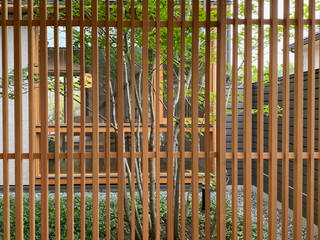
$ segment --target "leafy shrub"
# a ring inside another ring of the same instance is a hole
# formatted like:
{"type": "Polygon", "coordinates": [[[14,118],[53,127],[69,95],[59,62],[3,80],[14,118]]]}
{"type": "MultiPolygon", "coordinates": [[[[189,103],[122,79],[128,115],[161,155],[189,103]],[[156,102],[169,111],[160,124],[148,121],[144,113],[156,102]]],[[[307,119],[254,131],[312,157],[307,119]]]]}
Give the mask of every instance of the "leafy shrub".
{"type": "MultiPolygon", "coordinates": [[[[80,239],[81,203],[81,198],[77,193],[74,197],[74,239],[80,239]]],[[[61,239],[67,239],[67,197],[63,195],[60,199],[60,217],[61,239]]],[[[85,213],[85,219],[86,239],[92,239],[92,197],[88,195],[86,196],[85,213]]],[[[110,197],[110,230],[112,239],[117,239],[117,201],[116,197],[110,197]]],[[[105,239],[106,227],[106,199],[104,198],[100,198],[99,207],[99,229],[100,239],[105,239]]],[[[55,239],[55,197],[50,195],[48,199],[49,215],[49,239],[55,239]]],[[[41,199],[37,197],[35,200],[35,223],[36,239],[41,239],[41,199]]],[[[29,239],[29,200],[27,194],[24,197],[24,233],[25,239],[29,239]]],[[[10,196],[10,229],[11,239],[15,239],[15,201],[14,196],[10,196]]],[[[167,206],[166,205],[166,197],[162,195],[160,202],[160,210],[161,226],[162,230],[161,234],[165,235],[167,206]]],[[[232,213],[230,201],[227,201],[226,216],[227,239],[231,239],[232,229],[232,213]]],[[[4,239],[4,230],[3,219],[4,207],[3,198],[0,198],[0,239],[4,239]]],[[[204,211],[202,211],[200,206],[199,213],[199,221],[200,237],[201,239],[204,232],[205,221],[204,211]]],[[[242,214],[239,214],[238,221],[238,235],[239,239],[243,239],[243,219],[242,214]]],[[[142,218],[142,204],[137,197],[136,203],[140,219],[142,218]]],[[[211,212],[214,213],[216,208],[215,198],[211,198],[211,212]]],[[[130,236],[130,226],[128,225],[128,221],[125,221],[125,235],[130,236]]],[[[191,209],[191,203],[189,206],[189,213],[186,217],[188,222],[192,222],[191,209]]],[[[253,223],[252,236],[256,236],[256,227],[253,223]]],[[[211,214],[211,222],[212,222],[215,214],[211,214]]],[[[192,226],[190,224],[186,224],[187,228],[192,226]]],[[[187,229],[188,232],[192,231],[191,229],[187,229]]],[[[215,231],[212,232],[215,236],[215,231]]]]}

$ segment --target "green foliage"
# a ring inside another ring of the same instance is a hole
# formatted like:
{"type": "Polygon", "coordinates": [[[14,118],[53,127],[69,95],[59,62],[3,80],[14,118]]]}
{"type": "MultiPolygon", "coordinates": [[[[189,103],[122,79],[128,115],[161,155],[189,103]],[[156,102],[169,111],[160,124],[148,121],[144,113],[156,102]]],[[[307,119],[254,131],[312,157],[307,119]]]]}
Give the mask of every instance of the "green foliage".
{"type": "MultiPolygon", "coordinates": [[[[80,239],[81,203],[81,199],[79,195],[75,195],[74,200],[74,239],[80,239]]],[[[67,197],[63,196],[60,201],[60,221],[61,239],[67,239],[67,197]]],[[[55,199],[51,195],[48,199],[49,215],[49,239],[55,239],[55,199]]],[[[85,205],[86,213],[85,217],[86,227],[86,239],[91,239],[92,229],[92,197],[87,196],[85,205]]],[[[114,198],[110,198],[110,216],[111,236],[116,240],[117,224],[117,200],[114,198]]],[[[106,219],[106,204],[105,199],[100,199],[99,208],[99,217],[100,221],[99,226],[100,234],[100,238],[105,238],[106,229],[105,225],[106,219]]],[[[40,198],[36,198],[35,203],[35,223],[36,239],[41,239],[41,202],[40,198]]],[[[25,195],[24,200],[24,233],[25,239],[29,239],[29,203],[28,196],[25,195]]],[[[10,198],[10,231],[11,239],[15,239],[15,199],[12,195],[10,198]]],[[[4,239],[3,220],[3,215],[4,209],[3,198],[0,198],[0,239],[4,239]]]]}
{"type": "MultiPolygon", "coordinates": [[[[8,98],[10,99],[14,99],[15,94],[14,93],[14,69],[10,69],[8,72],[8,98]]],[[[28,81],[29,77],[28,72],[28,67],[22,69],[22,80],[23,78],[22,87],[22,92],[25,93],[28,91],[28,81]]],[[[3,95],[3,85],[2,76],[0,76],[0,97],[4,96],[3,95]]],[[[35,74],[34,77],[35,78],[34,81],[37,82],[38,76],[38,74],[35,74]]]]}
{"type": "MultiPolygon", "coordinates": [[[[74,196],[74,239],[80,239],[81,203],[81,199],[78,194],[74,196]]],[[[61,239],[67,239],[67,196],[62,196],[60,200],[60,215],[61,239]]],[[[117,239],[117,201],[116,197],[110,197],[110,230],[112,239],[117,239]]],[[[92,200],[91,196],[86,196],[85,213],[85,219],[86,239],[92,239],[92,200]]],[[[104,239],[106,231],[106,203],[105,198],[100,198],[99,207],[99,229],[100,239],[104,239]]],[[[49,239],[55,239],[55,200],[53,195],[48,197],[49,217],[49,239]]],[[[41,200],[37,197],[35,201],[35,223],[36,239],[41,239],[41,200]]],[[[161,234],[165,234],[167,209],[167,198],[163,195],[160,200],[160,204],[161,234]]],[[[29,239],[29,200],[27,194],[24,197],[24,233],[25,239],[29,239]]],[[[15,200],[14,196],[10,196],[10,231],[11,239],[15,239],[15,200]]],[[[231,239],[232,231],[232,216],[231,201],[226,201],[226,219],[227,239],[231,239]]],[[[3,219],[4,207],[3,198],[0,198],[0,239],[4,239],[3,219]]],[[[204,234],[205,220],[205,216],[204,211],[201,210],[202,202],[200,202],[199,217],[199,223],[200,235],[204,234]]],[[[238,235],[239,239],[243,239],[243,216],[239,211],[238,218],[238,235]]],[[[213,221],[216,209],[216,203],[215,198],[211,198],[210,204],[211,212],[211,222],[213,221]]],[[[142,211],[142,205],[141,201],[137,196],[136,202],[141,221],[142,211]]],[[[186,220],[188,222],[192,222],[191,208],[191,204],[188,205],[186,220]]],[[[130,226],[129,221],[125,221],[125,235],[130,237],[130,226]]],[[[252,236],[254,237],[257,233],[256,227],[253,223],[252,236]]],[[[187,232],[191,232],[191,224],[187,224],[187,232]]],[[[213,235],[216,235],[215,231],[213,231],[213,235]]]]}

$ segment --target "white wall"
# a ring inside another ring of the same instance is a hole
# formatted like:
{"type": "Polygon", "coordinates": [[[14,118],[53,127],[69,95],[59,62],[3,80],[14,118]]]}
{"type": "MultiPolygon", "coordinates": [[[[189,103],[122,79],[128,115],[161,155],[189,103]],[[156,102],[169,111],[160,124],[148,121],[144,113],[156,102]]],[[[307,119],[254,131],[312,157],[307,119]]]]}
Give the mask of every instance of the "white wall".
{"type": "MultiPolygon", "coordinates": [[[[308,45],[304,45],[304,60],[303,58],[304,71],[308,71],[308,45]]],[[[315,69],[318,69],[319,67],[319,41],[316,41],[315,48],[315,69]]]]}
{"type": "MultiPolygon", "coordinates": [[[[23,103],[22,113],[23,111],[23,140],[22,138],[23,146],[23,152],[28,154],[28,98],[28,94],[23,94],[22,105],[23,103]]],[[[14,100],[9,100],[9,152],[14,153],[15,140],[14,137],[14,125],[15,121],[14,116],[14,100]]],[[[21,27],[22,57],[22,66],[23,68],[28,66],[28,44],[27,33],[28,35],[27,27],[21,27]]],[[[14,66],[14,44],[13,27],[8,27],[8,66],[9,72],[14,66]]],[[[2,98],[0,98],[0,152],[3,153],[3,128],[2,107],[2,98]]],[[[9,165],[9,184],[13,186],[15,178],[14,160],[10,160],[9,165]]],[[[23,183],[28,185],[28,178],[29,166],[28,161],[26,158],[23,162],[23,183]]],[[[3,183],[3,162],[1,158],[0,163],[0,185],[4,184],[3,183]]],[[[0,57],[0,79],[2,75],[2,57],[0,57]]],[[[1,30],[0,33],[0,45],[2,47],[2,41],[1,30]]],[[[0,56],[3,56],[1,51],[2,51],[0,46],[0,51],[0,56]]]]}

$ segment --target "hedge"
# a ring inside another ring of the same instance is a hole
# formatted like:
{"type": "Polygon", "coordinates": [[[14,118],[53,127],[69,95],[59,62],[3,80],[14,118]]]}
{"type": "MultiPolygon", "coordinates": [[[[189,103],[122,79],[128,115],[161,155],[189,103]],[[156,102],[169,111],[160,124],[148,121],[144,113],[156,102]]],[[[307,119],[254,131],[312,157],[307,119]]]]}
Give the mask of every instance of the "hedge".
{"type": "MultiPolygon", "coordinates": [[[[67,199],[65,195],[60,198],[60,215],[61,239],[67,239],[67,199]]],[[[117,239],[117,201],[116,197],[110,197],[110,228],[112,239],[117,239]]],[[[88,195],[86,197],[85,213],[86,239],[92,239],[92,197],[88,195]]],[[[100,239],[105,239],[106,227],[106,204],[105,197],[100,198],[99,209],[99,229],[100,239]]],[[[80,195],[76,194],[74,197],[74,239],[80,239],[80,208],[81,204],[80,199],[80,195]]],[[[49,207],[49,239],[55,239],[55,200],[53,195],[50,195],[48,199],[49,207]]],[[[35,223],[36,239],[41,239],[41,200],[38,196],[35,200],[35,223]]],[[[29,203],[28,196],[24,195],[24,235],[25,239],[29,239],[29,203]]],[[[15,239],[15,201],[14,196],[10,196],[10,225],[11,239],[15,239]]],[[[166,197],[162,195],[160,204],[161,224],[161,235],[165,235],[166,221],[166,197]]],[[[231,239],[232,230],[231,205],[227,200],[226,217],[227,239],[231,239]]],[[[0,198],[0,239],[4,239],[3,213],[4,209],[2,196],[0,198]]],[[[199,217],[200,239],[201,239],[204,233],[204,221],[205,223],[204,212],[199,208],[199,217]]],[[[238,219],[238,235],[239,239],[243,239],[243,218],[240,212],[238,219]]],[[[125,222],[125,234],[128,238],[130,235],[130,229],[126,220],[125,222]]],[[[211,199],[211,212],[215,213],[215,200],[211,199]]],[[[142,208],[141,203],[137,197],[136,203],[139,211],[141,214],[142,208]]],[[[256,227],[253,223],[252,235],[254,239],[256,235],[256,227]]],[[[187,221],[191,222],[191,211],[188,211],[187,221]]],[[[191,233],[192,229],[188,229],[187,230],[187,236],[191,233]]],[[[186,224],[187,228],[192,226],[190,224],[186,224]]],[[[215,215],[211,214],[211,221],[215,215]]],[[[213,235],[215,235],[215,231],[213,231],[213,235]]]]}

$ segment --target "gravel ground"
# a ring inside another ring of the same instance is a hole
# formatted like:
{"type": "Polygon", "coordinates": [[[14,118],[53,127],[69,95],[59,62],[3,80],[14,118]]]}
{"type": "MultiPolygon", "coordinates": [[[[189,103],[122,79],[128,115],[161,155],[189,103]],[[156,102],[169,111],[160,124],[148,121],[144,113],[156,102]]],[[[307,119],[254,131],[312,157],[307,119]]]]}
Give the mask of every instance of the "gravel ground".
{"type": "MultiPolygon", "coordinates": [[[[257,223],[257,188],[253,186],[252,189],[252,219],[253,223],[257,223]]],[[[268,195],[264,193],[263,208],[263,219],[264,231],[268,232],[268,195]]],[[[281,239],[281,216],[282,212],[281,207],[281,202],[278,202],[277,207],[277,222],[278,228],[277,239],[281,239]]],[[[238,199],[239,213],[241,214],[243,211],[243,187],[239,186],[238,190],[239,196],[238,194],[238,199]]],[[[293,215],[292,210],[289,210],[289,228],[288,237],[289,239],[293,239],[293,215]]],[[[302,239],[307,239],[306,228],[306,219],[303,219],[303,228],[302,239]]],[[[230,201],[232,197],[232,195],[231,186],[227,186],[227,197],[230,201]]],[[[318,228],[315,224],[314,230],[315,228],[315,234],[314,238],[315,240],[319,239],[318,236],[318,228]]]]}

